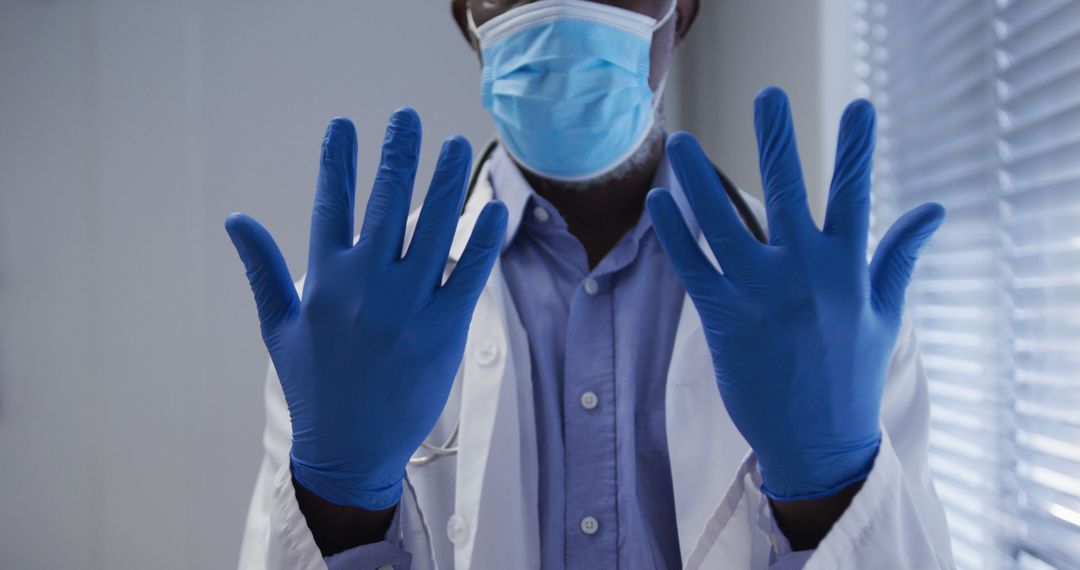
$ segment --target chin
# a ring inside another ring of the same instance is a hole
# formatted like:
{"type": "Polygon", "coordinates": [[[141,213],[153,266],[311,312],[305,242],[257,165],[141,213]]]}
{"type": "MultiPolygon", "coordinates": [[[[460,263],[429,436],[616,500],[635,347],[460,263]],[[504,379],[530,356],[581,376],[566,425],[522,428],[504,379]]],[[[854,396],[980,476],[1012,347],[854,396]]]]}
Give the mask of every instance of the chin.
{"type": "Polygon", "coordinates": [[[597,187],[602,187],[617,183],[644,170],[654,167],[658,155],[662,155],[662,146],[666,136],[666,128],[663,115],[658,109],[657,114],[649,133],[636,151],[627,159],[612,169],[594,178],[571,182],[560,182],[559,186],[570,190],[585,192],[597,187]]]}

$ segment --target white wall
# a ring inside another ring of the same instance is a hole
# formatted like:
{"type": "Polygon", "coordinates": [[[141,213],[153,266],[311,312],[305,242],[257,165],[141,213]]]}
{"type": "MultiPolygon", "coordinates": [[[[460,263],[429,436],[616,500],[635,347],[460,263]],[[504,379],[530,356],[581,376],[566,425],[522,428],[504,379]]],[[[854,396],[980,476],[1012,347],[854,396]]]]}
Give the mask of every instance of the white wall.
{"type": "Polygon", "coordinates": [[[753,100],[758,91],[769,84],[785,88],[791,99],[812,211],[820,220],[823,215],[836,143],[836,131],[842,110],[853,93],[850,50],[852,34],[849,0],[703,0],[701,12],[683,50],[678,71],[680,89],[667,103],[680,108],[672,122],[696,134],[716,164],[741,187],[760,195],[761,186],[753,121],[753,100]]]}
{"type": "MultiPolygon", "coordinates": [[[[364,202],[385,118],[398,104],[413,104],[424,118],[427,143],[418,199],[441,138],[460,131],[480,147],[491,128],[478,103],[478,78],[472,57],[450,21],[445,1],[407,0],[373,3],[350,0],[311,1],[23,0],[0,6],[0,269],[0,568],[221,568],[233,565],[260,452],[262,384],[266,361],[243,271],[221,227],[227,213],[244,208],[271,228],[297,276],[304,269],[310,204],[322,128],[335,113],[353,117],[361,135],[359,203],[364,202]]],[[[810,180],[824,179],[837,107],[822,41],[824,13],[847,7],[847,0],[706,0],[670,101],[674,120],[699,134],[719,164],[747,188],[759,188],[751,118],[753,94],[766,83],[779,83],[792,93],[810,180]]]]}
{"type": "Polygon", "coordinates": [[[245,512],[259,459],[265,355],[243,270],[221,226],[227,213],[242,208],[265,222],[278,239],[296,276],[304,270],[310,206],[323,127],[333,114],[352,116],[360,132],[360,192],[366,196],[386,118],[397,105],[414,104],[426,122],[425,182],[441,139],[460,130],[479,146],[491,129],[478,103],[479,80],[471,54],[449,18],[448,2],[327,0],[312,2],[117,0],[22,0],[0,3],[0,336],[0,568],[222,568],[235,565],[245,512]]]}

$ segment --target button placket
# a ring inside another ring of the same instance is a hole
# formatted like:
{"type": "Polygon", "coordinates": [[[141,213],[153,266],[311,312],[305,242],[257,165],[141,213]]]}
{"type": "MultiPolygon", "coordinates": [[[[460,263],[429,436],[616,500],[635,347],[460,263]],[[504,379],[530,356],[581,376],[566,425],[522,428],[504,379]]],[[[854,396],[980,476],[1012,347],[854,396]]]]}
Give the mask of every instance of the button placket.
{"type": "Polygon", "coordinates": [[[615,369],[609,364],[614,362],[614,307],[605,275],[583,274],[571,301],[565,349],[563,406],[567,413],[563,415],[567,490],[565,509],[565,525],[566,547],[571,552],[586,550],[593,556],[613,559],[617,550],[616,486],[617,448],[615,437],[615,369]],[[601,520],[605,526],[612,525],[608,531],[600,532],[601,520]]]}

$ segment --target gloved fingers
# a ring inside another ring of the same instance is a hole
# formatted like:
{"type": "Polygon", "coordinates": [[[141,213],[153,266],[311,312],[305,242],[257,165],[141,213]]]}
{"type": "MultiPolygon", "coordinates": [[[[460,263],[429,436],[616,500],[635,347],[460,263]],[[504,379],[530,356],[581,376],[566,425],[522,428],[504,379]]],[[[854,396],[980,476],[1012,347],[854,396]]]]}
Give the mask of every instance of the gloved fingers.
{"type": "Polygon", "coordinates": [[[768,87],[761,91],[755,99],[755,123],[759,152],[759,157],[770,235],[770,244],[796,243],[803,232],[815,228],[809,212],[806,189],[801,166],[789,101],[785,93],[777,87],[768,87]]]}
{"type": "Polygon", "coordinates": [[[496,199],[485,205],[479,216],[460,259],[446,282],[435,294],[436,302],[442,304],[449,314],[464,316],[470,315],[480,294],[488,279],[493,267],[501,252],[506,230],[508,213],[505,205],[496,199]]]}
{"type": "Polygon", "coordinates": [[[402,108],[393,113],[388,123],[382,147],[381,158],[372,191],[366,207],[359,240],[357,247],[362,250],[368,250],[379,263],[388,264],[401,258],[405,231],[419,156],[422,134],[420,118],[412,108],[402,108]]]}
{"type": "Polygon", "coordinates": [[[847,107],[841,120],[833,178],[830,190],[824,226],[824,233],[844,236],[860,259],[864,261],[869,230],[871,177],[876,135],[876,114],[872,103],[863,99],[854,101],[847,107]]]}
{"type": "Polygon", "coordinates": [[[436,168],[405,258],[408,263],[417,263],[421,269],[419,274],[422,282],[431,284],[432,291],[439,286],[441,275],[445,266],[465,196],[472,160],[471,147],[465,138],[458,136],[445,141],[440,152],[436,168]]]}
{"type": "Polygon", "coordinates": [[[317,184],[312,216],[309,256],[313,261],[327,253],[348,248],[352,245],[356,171],[356,132],[352,122],[345,118],[338,117],[333,119],[328,126],[323,140],[317,184]]]}
{"type": "Polygon", "coordinates": [[[888,231],[878,246],[870,266],[871,294],[872,305],[881,313],[898,318],[902,315],[905,294],[917,260],[924,246],[941,225],[945,216],[945,210],[941,205],[934,203],[921,205],[904,214],[888,231]]]}
{"type": "Polygon", "coordinates": [[[725,293],[720,290],[730,285],[727,281],[706,257],[686,225],[682,215],[670,192],[659,188],[651,190],[647,198],[647,205],[658,238],[666,254],[688,293],[695,299],[719,296],[725,293]]]}
{"type": "Polygon", "coordinates": [[[667,150],[673,169],[692,207],[701,229],[714,253],[729,274],[736,279],[745,268],[744,260],[756,251],[759,245],[745,228],[714,167],[694,137],[687,133],[675,133],[668,141],[667,150]]]}
{"type": "Polygon", "coordinates": [[[249,284],[253,292],[264,337],[282,322],[292,317],[298,311],[300,302],[283,256],[269,232],[255,220],[242,213],[235,213],[226,218],[225,227],[244,265],[249,284]]]}

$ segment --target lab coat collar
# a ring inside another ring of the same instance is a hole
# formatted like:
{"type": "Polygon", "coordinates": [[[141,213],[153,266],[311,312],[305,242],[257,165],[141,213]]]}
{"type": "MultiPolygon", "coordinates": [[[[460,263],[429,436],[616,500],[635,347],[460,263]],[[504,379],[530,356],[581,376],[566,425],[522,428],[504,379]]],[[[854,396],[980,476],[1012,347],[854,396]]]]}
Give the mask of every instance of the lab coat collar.
{"type": "MultiPolygon", "coordinates": [[[[478,166],[480,170],[475,178],[476,182],[466,200],[464,210],[459,218],[458,223],[449,253],[449,259],[451,263],[455,264],[459,261],[478,218],[483,206],[493,199],[493,193],[489,178],[491,160],[482,161],[478,166]]],[[[410,227],[416,225],[410,223],[410,227]]]]}

